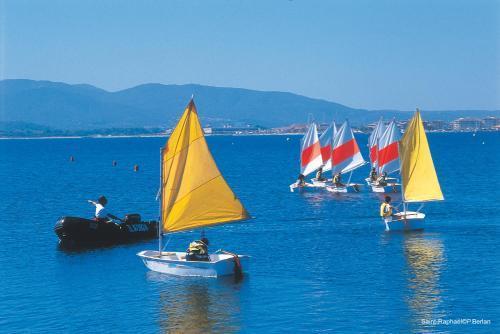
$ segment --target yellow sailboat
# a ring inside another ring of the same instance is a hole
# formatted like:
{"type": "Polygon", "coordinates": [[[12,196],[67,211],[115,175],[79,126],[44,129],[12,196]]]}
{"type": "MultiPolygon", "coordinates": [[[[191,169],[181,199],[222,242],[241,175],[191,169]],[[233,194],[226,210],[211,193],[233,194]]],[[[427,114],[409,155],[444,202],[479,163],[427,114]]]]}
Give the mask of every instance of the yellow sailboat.
{"type": "Polygon", "coordinates": [[[172,133],[166,145],[161,151],[160,223],[159,234],[159,251],[147,250],[137,254],[148,268],[154,271],[181,276],[197,276],[214,277],[232,274],[238,269],[245,268],[248,256],[231,254],[225,252],[221,253],[209,254],[209,261],[187,261],[185,252],[175,252],[163,251],[162,242],[162,232],[166,234],[170,233],[245,220],[249,218],[247,211],[228,185],[221,174],[208,148],[193,99],[191,99],[178,123],[172,133]]]}
{"type": "Polygon", "coordinates": [[[394,215],[396,219],[385,227],[391,230],[409,230],[422,229],[425,216],[419,209],[416,211],[408,211],[408,204],[415,202],[423,203],[423,202],[444,200],[433,162],[426,135],[419,110],[417,109],[416,113],[408,124],[404,134],[399,144],[400,166],[402,190],[403,210],[394,215]]]}

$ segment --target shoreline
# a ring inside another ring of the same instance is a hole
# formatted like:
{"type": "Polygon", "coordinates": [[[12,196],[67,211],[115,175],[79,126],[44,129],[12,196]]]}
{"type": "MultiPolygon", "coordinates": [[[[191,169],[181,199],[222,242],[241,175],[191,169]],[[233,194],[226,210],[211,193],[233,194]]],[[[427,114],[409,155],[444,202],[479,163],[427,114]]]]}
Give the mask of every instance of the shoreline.
{"type": "MultiPolygon", "coordinates": [[[[86,135],[78,136],[56,136],[24,137],[4,137],[0,136],[0,140],[38,140],[61,139],[108,139],[131,138],[168,138],[170,134],[145,134],[141,135],[92,135],[84,136],[86,135]]],[[[303,136],[305,133],[245,133],[231,134],[205,134],[206,137],[217,136],[234,136],[232,137],[241,136],[303,136]]],[[[500,132],[500,131],[496,130],[488,130],[474,131],[425,131],[428,133],[481,133],[500,132]]],[[[362,134],[369,135],[369,133],[359,132],[355,132],[355,134],[362,134]]]]}

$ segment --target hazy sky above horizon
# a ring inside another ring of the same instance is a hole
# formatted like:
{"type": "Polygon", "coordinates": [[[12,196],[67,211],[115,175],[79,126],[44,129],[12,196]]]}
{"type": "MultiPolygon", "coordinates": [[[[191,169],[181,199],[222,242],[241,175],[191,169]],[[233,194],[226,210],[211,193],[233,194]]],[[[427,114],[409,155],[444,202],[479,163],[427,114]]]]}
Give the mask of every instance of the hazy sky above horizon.
{"type": "Polygon", "coordinates": [[[208,85],[265,90],[286,91],[328,100],[359,108],[412,110],[416,107],[429,110],[460,109],[500,109],[500,1],[424,0],[391,1],[377,0],[316,1],[312,0],[226,1],[211,0],[159,1],[60,0],[52,1],[0,0],[0,79],[21,78],[91,84],[112,91],[152,82],[171,84],[195,83],[208,85]]]}

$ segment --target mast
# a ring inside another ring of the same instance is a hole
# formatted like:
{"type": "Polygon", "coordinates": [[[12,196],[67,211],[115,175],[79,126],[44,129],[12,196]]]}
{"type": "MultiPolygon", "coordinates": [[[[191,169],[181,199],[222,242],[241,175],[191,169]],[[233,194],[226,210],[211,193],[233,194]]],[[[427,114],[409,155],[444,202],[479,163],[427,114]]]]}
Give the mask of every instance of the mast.
{"type": "Polygon", "coordinates": [[[160,148],[160,193],[159,200],[160,198],[159,211],[158,231],[159,249],[159,256],[161,259],[162,245],[162,234],[161,232],[163,227],[162,224],[162,218],[163,196],[163,153],[164,147],[160,148]]]}

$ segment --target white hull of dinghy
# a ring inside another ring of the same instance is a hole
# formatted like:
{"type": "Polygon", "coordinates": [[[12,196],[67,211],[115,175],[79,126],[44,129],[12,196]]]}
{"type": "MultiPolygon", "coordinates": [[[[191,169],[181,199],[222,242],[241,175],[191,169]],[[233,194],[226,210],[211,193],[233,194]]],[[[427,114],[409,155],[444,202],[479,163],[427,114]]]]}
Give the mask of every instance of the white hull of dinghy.
{"type": "Polygon", "coordinates": [[[360,192],[361,186],[363,185],[359,184],[353,183],[346,184],[348,185],[338,187],[334,185],[328,186],[326,188],[327,191],[335,193],[355,193],[360,192]]]}
{"type": "Polygon", "coordinates": [[[382,186],[378,185],[374,182],[372,182],[370,178],[366,178],[365,180],[368,186],[370,186],[372,190],[372,192],[379,193],[397,193],[401,192],[401,184],[397,183],[397,179],[395,178],[387,178],[387,180],[394,180],[394,182],[388,182],[386,186],[382,186]]]}
{"type": "Polygon", "coordinates": [[[315,179],[311,179],[312,183],[314,187],[324,188],[328,186],[328,184],[331,184],[331,179],[327,179],[323,181],[319,181],[315,179]]]}
{"type": "Polygon", "coordinates": [[[382,186],[372,185],[371,186],[372,191],[378,193],[397,193],[401,192],[401,184],[396,183],[394,184],[387,184],[386,186],[382,186]]]}
{"type": "Polygon", "coordinates": [[[400,212],[393,215],[393,220],[385,224],[386,226],[386,231],[409,231],[424,230],[424,224],[425,214],[420,212],[410,211],[403,211],[405,212],[400,212]]]}
{"type": "MultiPolygon", "coordinates": [[[[391,183],[391,184],[393,183],[397,183],[399,180],[397,178],[387,177],[386,180],[387,181],[391,183]],[[391,181],[393,182],[390,182],[391,181]]],[[[365,180],[368,186],[370,186],[374,185],[374,181],[370,180],[372,179],[368,177],[369,178],[365,178],[365,180]]]]}
{"type": "Polygon", "coordinates": [[[289,186],[291,192],[300,191],[316,191],[316,190],[325,188],[326,187],[315,186],[314,184],[310,183],[306,183],[302,186],[300,186],[296,183],[294,183],[289,186]]]}
{"type": "MultiPolygon", "coordinates": [[[[235,260],[232,255],[224,254],[210,254],[211,261],[185,261],[186,252],[162,252],[161,258],[158,251],[150,251],[148,250],[137,253],[148,269],[153,271],[171,275],[180,276],[218,277],[221,276],[233,275],[235,268],[235,260]]],[[[246,271],[249,260],[249,256],[243,255],[238,255],[243,272],[246,271]]]]}

